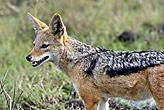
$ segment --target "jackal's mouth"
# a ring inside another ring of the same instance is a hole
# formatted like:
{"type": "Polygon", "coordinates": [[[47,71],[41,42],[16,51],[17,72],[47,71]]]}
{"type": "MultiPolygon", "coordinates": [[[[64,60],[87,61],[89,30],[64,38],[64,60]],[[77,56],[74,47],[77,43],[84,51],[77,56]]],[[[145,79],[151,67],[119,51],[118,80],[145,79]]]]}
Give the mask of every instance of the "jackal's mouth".
{"type": "Polygon", "coordinates": [[[45,56],[45,57],[38,61],[36,61],[32,62],[32,66],[34,67],[38,66],[43,62],[49,58],[49,56],[45,56]]]}

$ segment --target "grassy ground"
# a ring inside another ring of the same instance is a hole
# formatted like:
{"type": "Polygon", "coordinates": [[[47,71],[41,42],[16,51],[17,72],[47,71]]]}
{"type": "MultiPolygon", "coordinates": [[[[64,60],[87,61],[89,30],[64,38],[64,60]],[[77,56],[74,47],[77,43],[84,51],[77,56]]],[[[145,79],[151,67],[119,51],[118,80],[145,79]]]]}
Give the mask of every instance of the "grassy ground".
{"type": "MultiPolygon", "coordinates": [[[[22,109],[62,109],[67,108],[74,109],[83,108],[82,103],[72,86],[71,81],[61,73],[50,63],[45,64],[40,67],[34,68],[25,60],[25,56],[32,50],[32,43],[35,38],[34,29],[33,31],[32,25],[28,19],[27,12],[29,12],[49,25],[50,20],[54,13],[59,13],[62,17],[67,29],[69,35],[81,41],[94,46],[98,46],[113,50],[135,51],[146,50],[164,51],[164,40],[163,36],[164,26],[164,1],[162,0],[98,0],[60,0],[26,0],[28,1],[20,0],[0,0],[0,63],[0,79],[1,83],[0,96],[0,109],[7,109],[11,108],[22,109]],[[121,33],[130,29],[136,36],[139,35],[133,42],[122,42],[116,39],[121,33]],[[5,75],[8,68],[9,70],[6,76],[5,75]]],[[[118,103],[113,107],[109,106],[115,109],[121,109],[118,103]]],[[[129,109],[134,109],[134,107],[129,105],[129,109]]],[[[126,103],[122,104],[126,106],[126,103]]],[[[144,104],[140,109],[144,107],[144,104]]]]}

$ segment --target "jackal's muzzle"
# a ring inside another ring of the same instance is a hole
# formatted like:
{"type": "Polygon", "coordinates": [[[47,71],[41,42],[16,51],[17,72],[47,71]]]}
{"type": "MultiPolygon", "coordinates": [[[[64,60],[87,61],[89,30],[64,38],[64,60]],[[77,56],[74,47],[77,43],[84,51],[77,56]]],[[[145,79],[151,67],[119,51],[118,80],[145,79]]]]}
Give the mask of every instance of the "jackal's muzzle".
{"type": "Polygon", "coordinates": [[[44,64],[44,60],[45,62],[49,57],[50,56],[46,56],[41,59],[37,60],[32,60],[32,58],[29,54],[28,56],[26,56],[27,61],[32,62],[32,66],[35,67],[41,65],[43,62],[44,64]]]}

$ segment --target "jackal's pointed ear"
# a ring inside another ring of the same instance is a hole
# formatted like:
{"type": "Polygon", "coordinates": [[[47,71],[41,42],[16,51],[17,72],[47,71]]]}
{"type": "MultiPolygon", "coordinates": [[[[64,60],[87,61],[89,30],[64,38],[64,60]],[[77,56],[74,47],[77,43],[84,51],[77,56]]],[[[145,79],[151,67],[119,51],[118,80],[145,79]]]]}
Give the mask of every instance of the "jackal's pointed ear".
{"type": "Polygon", "coordinates": [[[66,31],[66,27],[65,27],[61,17],[59,14],[54,14],[54,15],[51,20],[49,27],[49,28],[52,33],[56,38],[58,41],[65,43],[67,35],[66,31]]]}
{"type": "Polygon", "coordinates": [[[35,32],[36,33],[38,33],[38,31],[44,29],[44,28],[48,28],[48,26],[44,23],[30,14],[29,12],[28,15],[28,16],[33,25],[35,32]]]}

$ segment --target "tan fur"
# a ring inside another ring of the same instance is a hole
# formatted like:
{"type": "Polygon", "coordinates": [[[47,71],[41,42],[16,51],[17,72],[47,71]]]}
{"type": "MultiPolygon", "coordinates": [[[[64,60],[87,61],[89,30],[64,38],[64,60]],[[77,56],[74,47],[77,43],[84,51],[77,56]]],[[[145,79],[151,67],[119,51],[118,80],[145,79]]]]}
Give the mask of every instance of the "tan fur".
{"type": "MultiPolygon", "coordinates": [[[[57,16],[59,17],[63,26],[62,29],[64,29],[64,33],[62,37],[58,39],[58,37],[56,40],[64,44],[65,44],[65,43],[67,39],[67,34],[66,29],[62,20],[61,16],[59,14],[55,14],[52,18],[50,22],[50,25],[53,25],[53,18],[57,16]]],[[[50,28],[50,32],[52,32],[53,31],[51,26],[50,28]]]]}
{"type": "MultiPolygon", "coordinates": [[[[33,62],[34,66],[38,66],[48,61],[52,62],[56,67],[68,76],[71,80],[78,93],[82,99],[87,110],[103,110],[108,109],[107,102],[109,97],[121,97],[126,99],[135,101],[144,100],[148,98],[153,97],[155,100],[159,109],[160,110],[164,110],[164,65],[162,64],[153,67],[149,67],[137,72],[126,75],[121,75],[113,77],[109,77],[106,73],[106,69],[102,70],[97,73],[95,72],[91,75],[86,74],[85,70],[86,56],[88,53],[92,53],[91,46],[83,43],[74,39],[67,35],[66,29],[59,14],[55,14],[52,19],[48,28],[43,22],[42,22],[34,17],[30,14],[28,14],[33,23],[34,27],[38,27],[35,25],[38,25],[39,29],[37,29],[37,36],[34,42],[35,44],[34,49],[30,52],[29,56],[32,58],[27,61],[33,62]],[[46,59],[43,63],[36,65],[36,64],[43,59],[46,59]],[[46,43],[49,45],[45,48],[41,46],[46,43]],[[84,53],[80,53],[82,50],[79,49],[83,49],[83,52],[84,53]],[[48,56],[47,60],[44,56],[48,56]]],[[[92,65],[92,69],[95,66],[92,65]]],[[[98,67],[100,65],[96,65],[98,67]]]]}
{"type": "Polygon", "coordinates": [[[44,23],[33,16],[29,13],[28,14],[35,22],[36,24],[37,22],[37,26],[38,25],[40,30],[45,29],[43,28],[48,28],[48,26],[44,23]]]}
{"type": "Polygon", "coordinates": [[[150,91],[154,99],[155,100],[159,110],[164,110],[164,65],[162,65],[154,68],[150,68],[147,70],[149,74],[148,75],[148,83],[150,91]]]}
{"type": "Polygon", "coordinates": [[[99,91],[96,85],[95,85],[93,77],[88,77],[84,79],[83,76],[83,72],[81,71],[83,67],[83,65],[82,64],[78,65],[80,64],[76,65],[76,67],[75,67],[70,71],[71,73],[70,78],[74,84],[74,85],[77,89],[80,96],[83,99],[86,109],[91,110],[95,110],[96,103],[97,104],[100,100],[99,95],[99,91]]]}

